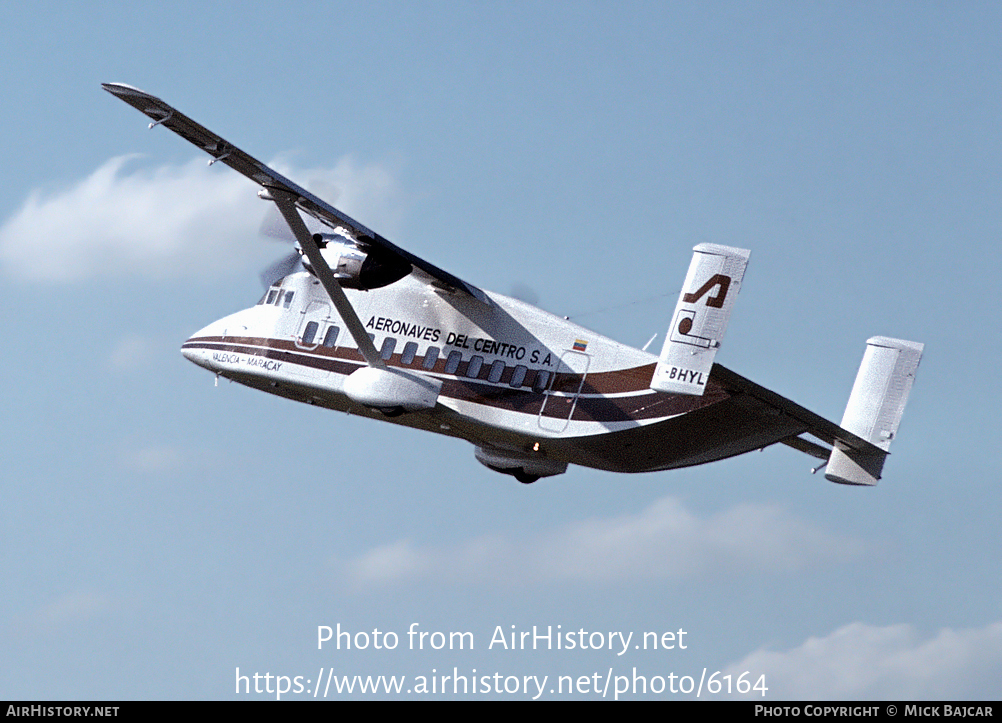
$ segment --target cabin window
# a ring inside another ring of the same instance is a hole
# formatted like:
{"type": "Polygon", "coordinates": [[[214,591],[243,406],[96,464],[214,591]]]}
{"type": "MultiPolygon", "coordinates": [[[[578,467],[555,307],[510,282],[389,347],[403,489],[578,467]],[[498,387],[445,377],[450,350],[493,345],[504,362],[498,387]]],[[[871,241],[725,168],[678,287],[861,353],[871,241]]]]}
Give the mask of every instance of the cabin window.
{"type": "Polygon", "coordinates": [[[334,348],[339,334],[339,326],[332,325],[327,330],[323,342],[323,346],[330,348],[334,348]]]}
{"type": "Polygon", "coordinates": [[[466,376],[472,378],[478,378],[482,365],[484,360],[482,356],[476,355],[471,358],[466,371],[466,376]]]}
{"type": "Polygon", "coordinates": [[[430,346],[425,353],[422,365],[424,369],[429,370],[433,369],[437,361],[439,354],[439,348],[436,346],[430,346]]]}
{"type": "Polygon", "coordinates": [[[449,356],[448,356],[444,371],[448,374],[454,374],[458,368],[462,355],[458,350],[450,352],[449,356]]]}
{"type": "Polygon", "coordinates": [[[302,336],[301,343],[305,346],[313,344],[318,330],[318,323],[315,321],[311,321],[307,323],[302,336]]]}
{"type": "Polygon", "coordinates": [[[417,342],[407,342],[401,355],[401,364],[410,365],[414,360],[417,349],[417,342]]]}
{"type": "Polygon", "coordinates": [[[393,354],[397,340],[391,337],[386,337],[382,345],[380,355],[381,359],[385,361],[390,360],[393,354]]]}
{"type": "Polygon", "coordinates": [[[550,377],[550,372],[545,370],[538,370],[532,385],[533,392],[540,393],[545,389],[550,377]]]}
{"type": "Polygon", "coordinates": [[[503,360],[496,360],[492,365],[488,377],[488,381],[495,383],[499,382],[506,366],[503,360]]]}
{"type": "Polygon", "coordinates": [[[284,297],[284,308],[289,308],[291,304],[294,295],[294,291],[286,291],[284,297]]]}
{"type": "Polygon", "coordinates": [[[514,369],[510,380],[509,381],[510,386],[515,387],[521,387],[526,377],[527,368],[523,365],[517,365],[514,369]]]}

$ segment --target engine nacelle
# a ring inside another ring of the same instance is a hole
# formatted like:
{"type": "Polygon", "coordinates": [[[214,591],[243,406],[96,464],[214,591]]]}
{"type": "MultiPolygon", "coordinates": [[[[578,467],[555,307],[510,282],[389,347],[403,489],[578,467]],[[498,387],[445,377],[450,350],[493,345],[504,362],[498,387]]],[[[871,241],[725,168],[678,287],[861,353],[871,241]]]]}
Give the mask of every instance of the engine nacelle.
{"type": "MultiPolygon", "coordinates": [[[[397,255],[380,247],[366,248],[353,240],[339,234],[314,234],[313,238],[338,281],[343,287],[364,290],[384,287],[397,281],[411,272],[411,264],[397,255]]],[[[301,261],[308,272],[314,273],[308,258],[304,254],[301,261]]]]}
{"type": "Polygon", "coordinates": [[[475,457],[480,463],[497,472],[514,476],[518,481],[527,484],[534,482],[541,477],[558,475],[566,472],[568,463],[547,458],[540,455],[530,455],[513,451],[494,448],[486,448],[477,446],[475,450],[475,457]]]}

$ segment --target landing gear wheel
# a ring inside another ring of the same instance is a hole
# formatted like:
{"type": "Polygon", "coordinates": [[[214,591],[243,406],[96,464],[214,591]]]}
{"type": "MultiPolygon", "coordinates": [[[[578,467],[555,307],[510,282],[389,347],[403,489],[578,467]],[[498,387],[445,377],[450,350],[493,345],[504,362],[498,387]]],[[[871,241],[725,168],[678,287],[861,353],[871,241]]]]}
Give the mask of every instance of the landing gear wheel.
{"type": "Polygon", "coordinates": [[[539,479],[539,476],[531,475],[528,474],[523,471],[519,471],[514,473],[514,477],[522,484],[531,484],[535,482],[539,479]]]}

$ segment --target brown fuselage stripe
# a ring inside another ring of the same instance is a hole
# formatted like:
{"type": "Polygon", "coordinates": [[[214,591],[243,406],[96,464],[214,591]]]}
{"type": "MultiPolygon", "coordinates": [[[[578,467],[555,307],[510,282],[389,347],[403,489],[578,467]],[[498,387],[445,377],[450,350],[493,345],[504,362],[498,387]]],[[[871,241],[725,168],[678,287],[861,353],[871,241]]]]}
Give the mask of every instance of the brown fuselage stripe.
{"type": "MultiPolygon", "coordinates": [[[[290,352],[298,357],[303,354],[323,356],[363,364],[365,359],[353,348],[340,346],[331,348],[320,345],[312,348],[303,348],[288,340],[229,336],[225,337],[202,337],[188,341],[202,344],[219,343],[252,347],[242,353],[261,353],[260,346],[270,350],[290,352]]],[[[645,365],[602,372],[588,372],[581,394],[599,394],[634,393],[647,391],[654,371],[654,363],[645,365]]],[[[400,363],[400,354],[395,353],[388,363],[392,366],[444,374],[448,355],[443,352],[430,370],[423,369],[423,356],[416,356],[410,365],[400,363]]],[[[559,389],[573,380],[578,375],[558,374],[553,387],[559,389]]],[[[498,383],[508,385],[514,368],[508,360],[502,359],[506,364],[506,369],[498,383]]],[[[522,386],[531,387],[536,369],[527,364],[521,364],[527,367],[528,372],[522,386]]],[[[492,365],[486,358],[478,378],[485,381],[492,365]]],[[[464,374],[468,366],[468,360],[463,360],[457,371],[464,374]]]]}
{"type": "MultiPolygon", "coordinates": [[[[442,396],[509,411],[538,415],[546,400],[543,417],[567,419],[570,406],[575,405],[571,419],[575,421],[609,423],[622,421],[658,419],[686,413],[727,399],[732,395],[711,377],[702,396],[668,394],[651,390],[648,385],[655,369],[652,365],[586,374],[579,398],[542,394],[528,388],[534,378],[535,369],[529,369],[523,387],[514,388],[507,384],[513,369],[508,366],[497,384],[483,382],[492,365],[484,362],[478,380],[464,376],[469,364],[469,360],[462,360],[456,372],[443,379],[442,396]],[[628,394],[632,396],[602,396],[615,393],[628,394]]],[[[285,340],[238,337],[204,337],[186,342],[182,348],[246,354],[308,367],[325,372],[348,375],[366,363],[354,348],[339,347],[334,349],[321,346],[306,351],[285,340]]],[[[400,364],[400,354],[395,354],[386,362],[390,366],[445,375],[446,356],[440,356],[431,370],[425,370],[422,365],[423,357],[416,357],[410,365],[400,364]]],[[[557,374],[553,384],[554,389],[577,387],[580,377],[573,374],[557,374]]]]}

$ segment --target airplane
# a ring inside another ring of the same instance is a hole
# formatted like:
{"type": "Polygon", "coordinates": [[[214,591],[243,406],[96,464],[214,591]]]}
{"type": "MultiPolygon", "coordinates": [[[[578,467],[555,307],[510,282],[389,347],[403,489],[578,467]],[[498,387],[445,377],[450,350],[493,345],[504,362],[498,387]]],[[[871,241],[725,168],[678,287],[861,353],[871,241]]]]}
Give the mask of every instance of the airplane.
{"type": "Polygon", "coordinates": [[[881,336],[870,337],[840,425],[836,424],[714,362],[751,254],[749,250],[709,243],[697,244],[659,356],[625,345],[519,300],[481,289],[399,247],[249,155],[158,98],[127,84],[107,83],[101,87],[151,118],[150,129],[162,125],[210,154],[209,166],[221,162],[260,185],[259,197],[276,205],[298,247],[272,268],[265,294],[256,305],[209,324],[182,344],[183,356],[220,377],[296,401],[468,440],[481,464],[526,484],[566,472],[569,464],[622,473],[651,472],[708,463],[780,443],[821,460],[828,480],[847,485],[876,485],[911,391],[924,344],[881,336]]]}

